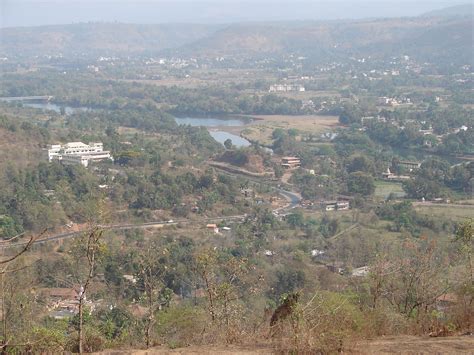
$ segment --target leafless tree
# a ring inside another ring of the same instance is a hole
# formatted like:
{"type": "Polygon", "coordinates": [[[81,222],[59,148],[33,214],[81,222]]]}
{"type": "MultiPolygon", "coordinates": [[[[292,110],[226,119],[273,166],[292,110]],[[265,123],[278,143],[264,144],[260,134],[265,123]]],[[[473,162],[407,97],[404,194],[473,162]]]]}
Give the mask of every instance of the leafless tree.
{"type": "Polygon", "coordinates": [[[96,269],[100,250],[102,246],[101,239],[103,235],[103,230],[95,226],[85,237],[86,241],[86,245],[85,256],[87,260],[87,273],[84,282],[80,286],[78,301],[79,305],[78,313],[79,313],[78,337],[79,347],[79,353],[84,353],[84,330],[83,323],[84,319],[83,315],[86,298],[86,293],[93,279],[96,275],[96,269]]]}
{"type": "MultiPolygon", "coordinates": [[[[13,262],[17,260],[30,249],[34,242],[42,237],[46,232],[46,230],[41,233],[32,235],[27,242],[21,244],[23,245],[21,250],[12,255],[0,260],[0,266],[2,267],[0,271],[1,283],[2,315],[2,340],[0,344],[1,354],[6,354],[9,346],[12,346],[9,342],[10,339],[9,332],[6,302],[6,296],[5,275],[21,271],[27,268],[29,266],[22,266],[18,268],[10,268],[13,262]]],[[[17,246],[14,243],[24,235],[24,232],[8,240],[2,241],[0,243],[0,247],[4,248],[4,249],[17,246]]]]}
{"type": "Polygon", "coordinates": [[[384,287],[383,295],[399,312],[409,317],[413,315],[416,310],[426,310],[434,304],[439,297],[447,292],[450,288],[450,284],[443,277],[443,271],[447,266],[438,255],[435,242],[420,241],[422,242],[408,242],[404,244],[403,254],[397,257],[392,261],[395,265],[396,272],[390,274],[384,287]]]}
{"type": "Polygon", "coordinates": [[[167,250],[159,248],[154,245],[152,245],[144,251],[138,254],[138,277],[140,286],[143,293],[145,302],[147,309],[147,313],[145,321],[145,344],[148,349],[152,344],[152,335],[151,333],[156,320],[155,321],[156,312],[169,303],[171,294],[166,288],[163,280],[166,272],[166,266],[162,259],[167,257],[167,250]]]}

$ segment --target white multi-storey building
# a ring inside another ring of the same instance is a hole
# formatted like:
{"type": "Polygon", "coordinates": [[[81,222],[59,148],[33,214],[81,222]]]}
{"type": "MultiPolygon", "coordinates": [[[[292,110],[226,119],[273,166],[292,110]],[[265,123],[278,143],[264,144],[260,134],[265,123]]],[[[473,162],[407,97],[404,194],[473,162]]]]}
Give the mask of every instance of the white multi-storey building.
{"type": "Polygon", "coordinates": [[[103,151],[103,143],[89,143],[88,145],[81,142],[71,142],[63,145],[48,145],[46,151],[48,162],[56,161],[60,161],[64,164],[71,164],[73,165],[80,164],[87,167],[91,161],[99,161],[108,159],[113,160],[110,151],[103,151]]]}

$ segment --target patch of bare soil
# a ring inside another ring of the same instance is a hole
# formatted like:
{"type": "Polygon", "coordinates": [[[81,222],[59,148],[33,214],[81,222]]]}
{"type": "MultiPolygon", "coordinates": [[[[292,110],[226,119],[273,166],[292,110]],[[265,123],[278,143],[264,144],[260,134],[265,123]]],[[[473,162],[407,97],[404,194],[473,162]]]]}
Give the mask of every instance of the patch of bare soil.
{"type": "MultiPolygon", "coordinates": [[[[352,349],[345,349],[344,354],[360,355],[365,354],[371,355],[388,354],[416,355],[447,354],[474,354],[474,336],[457,336],[432,338],[428,337],[406,336],[393,336],[360,342],[352,349]]],[[[175,349],[170,349],[166,347],[157,347],[148,350],[110,351],[106,351],[99,353],[106,355],[120,355],[124,354],[141,355],[150,355],[154,354],[165,355],[169,354],[173,355],[177,354],[208,355],[206,354],[217,355],[241,354],[246,355],[265,355],[279,353],[268,344],[241,346],[224,345],[220,346],[193,346],[175,349]]]]}
{"type": "Polygon", "coordinates": [[[428,337],[406,336],[398,336],[394,337],[387,337],[361,342],[356,346],[354,350],[348,352],[351,354],[474,354],[474,336],[464,336],[442,337],[432,338],[428,337]]]}
{"type": "Polygon", "coordinates": [[[150,355],[154,354],[165,355],[170,354],[174,355],[179,354],[205,355],[209,354],[214,355],[226,354],[224,355],[232,354],[255,355],[266,355],[274,353],[273,349],[266,346],[260,346],[256,345],[248,346],[223,346],[192,346],[184,348],[172,349],[161,347],[145,350],[118,351],[102,352],[99,354],[110,355],[121,354],[142,355],[150,355]]]}
{"type": "Polygon", "coordinates": [[[265,168],[263,162],[263,158],[260,156],[252,154],[248,154],[248,163],[243,167],[246,169],[254,172],[261,173],[265,172],[265,168]]]}

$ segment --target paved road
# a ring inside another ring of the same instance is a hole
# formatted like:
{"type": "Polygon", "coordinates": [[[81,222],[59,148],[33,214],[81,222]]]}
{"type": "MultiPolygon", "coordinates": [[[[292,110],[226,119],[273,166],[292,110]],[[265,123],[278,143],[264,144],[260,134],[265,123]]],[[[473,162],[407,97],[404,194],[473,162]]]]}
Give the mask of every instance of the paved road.
{"type": "MultiPolygon", "coordinates": [[[[189,223],[196,222],[196,220],[180,219],[179,220],[159,221],[142,223],[116,224],[99,226],[105,230],[123,230],[140,228],[155,227],[174,225],[181,223],[189,223]]],[[[288,200],[288,204],[272,211],[276,214],[282,214],[298,206],[301,200],[301,196],[297,193],[279,188],[272,187],[281,195],[288,200]]],[[[34,244],[43,244],[49,242],[74,238],[84,234],[85,230],[79,230],[81,231],[68,232],[46,237],[35,241],[34,244]]],[[[202,219],[203,222],[209,222],[225,220],[241,220],[245,219],[247,215],[236,215],[232,216],[223,216],[219,217],[202,219]]],[[[24,245],[28,242],[20,242],[18,243],[0,245],[0,250],[24,245]]],[[[266,183],[263,181],[254,181],[260,183],[266,183]]]]}

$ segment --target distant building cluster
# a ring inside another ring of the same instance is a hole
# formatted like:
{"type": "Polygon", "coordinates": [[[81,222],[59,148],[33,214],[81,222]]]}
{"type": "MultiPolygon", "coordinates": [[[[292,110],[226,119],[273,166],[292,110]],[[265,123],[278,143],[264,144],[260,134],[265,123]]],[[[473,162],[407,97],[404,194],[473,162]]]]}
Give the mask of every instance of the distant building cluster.
{"type": "Polygon", "coordinates": [[[409,180],[413,177],[406,175],[396,175],[395,173],[391,172],[390,168],[388,168],[387,171],[388,172],[382,173],[382,177],[386,180],[399,181],[409,180]]]}
{"type": "Polygon", "coordinates": [[[103,151],[103,143],[93,143],[85,144],[81,142],[71,142],[63,145],[58,144],[56,145],[48,145],[46,152],[47,158],[49,162],[55,161],[59,161],[64,164],[69,165],[82,165],[87,168],[92,161],[113,160],[110,151],[103,151]]]}
{"type": "Polygon", "coordinates": [[[269,92],[303,92],[305,91],[305,87],[301,85],[285,84],[277,84],[275,85],[271,85],[269,89],[269,92]]]}
{"type": "Polygon", "coordinates": [[[334,201],[323,201],[321,202],[321,206],[324,211],[330,211],[349,210],[350,208],[350,203],[349,201],[341,200],[336,200],[334,201]]]}
{"type": "Polygon", "coordinates": [[[379,105],[387,106],[391,106],[393,107],[403,105],[411,105],[413,104],[410,98],[404,97],[400,98],[388,97],[379,97],[378,101],[379,105]]]}

